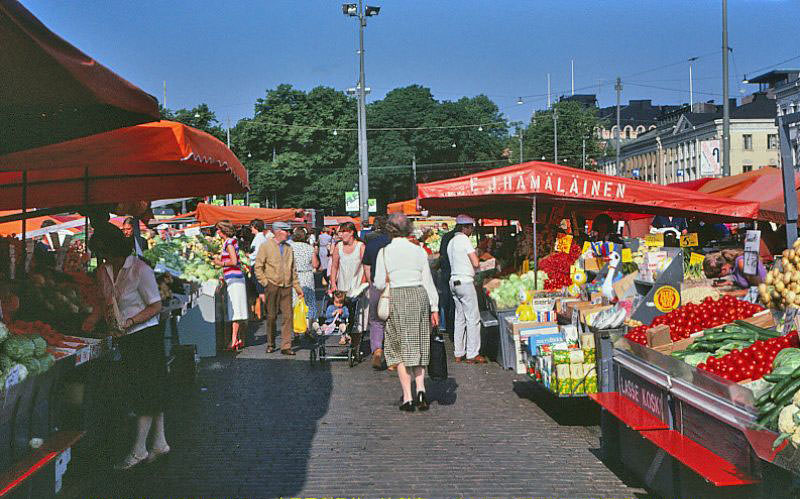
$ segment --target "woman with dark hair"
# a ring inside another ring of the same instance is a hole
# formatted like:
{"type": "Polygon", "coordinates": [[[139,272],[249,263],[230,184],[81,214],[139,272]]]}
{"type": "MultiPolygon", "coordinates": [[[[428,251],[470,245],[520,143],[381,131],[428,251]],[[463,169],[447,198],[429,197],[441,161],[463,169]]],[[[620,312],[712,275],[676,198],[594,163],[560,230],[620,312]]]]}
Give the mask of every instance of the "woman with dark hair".
{"type": "Polygon", "coordinates": [[[120,230],[107,222],[96,229],[90,243],[93,252],[105,262],[98,267],[97,276],[100,289],[112,314],[113,320],[124,333],[118,340],[126,384],[132,388],[130,401],[133,410],[138,417],[136,442],[128,455],[115,465],[115,469],[128,469],[145,460],[149,462],[170,451],[164,432],[165,381],[167,376],[163,329],[159,326],[159,315],[162,305],[159,291],[153,270],[143,261],[132,254],[132,238],[126,238],[120,230]],[[152,446],[147,450],[147,441],[152,428],[152,446]]]}
{"type": "Polygon", "coordinates": [[[334,248],[332,255],[330,287],[331,291],[340,290],[347,294],[364,282],[364,271],[362,262],[366,246],[356,238],[356,226],[351,222],[345,222],[340,225],[339,232],[341,240],[334,248]]]}
{"type": "Polygon", "coordinates": [[[239,259],[238,252],[239,248],[234,225],[227,221],[221,221],[216,224],[217,234],[223,241],[221,255],[213,260],[215,264],[223,268],[223,279],[226,285],[229,317],[232,322],[232,332],[231,343],[227,350],[239,350],[245,345],[240,337],[240,330],[244,328],[249,317],[248,312],[246,283],[239,259]]]}
{"type": "MultiPolygon", "coordinates": [[[[316,297],[314,287],[314,271],[319,265],[318,259],[313,247],[307,241],[307,233],[305,229],[299,227],[294,229],[291,239],[291,245],[294,255],[295,266],[300,286],[303,292],[303,297],[308,309],[307,318],[312,322],[318,318],[316,307],[316,297]]],[[[293,290],[293,295],[292,302],[293,306],[297,303],[298,297],[297,292],[293,290]]]]}
{"type": "Polygon", "coordinates": [[[386,230],[392,241],[380,251],[376,259],[375,287],[382,290],[390,286],[390,312],[385,329],[384,349],[387,365],[396,366],[403,394],[400,410],[410,412],[416,409],[424,411],[429,408],[424,386],[425,368],[429,364],[431,328],[439,325],[438,304],[438,294],[432,278],[427,255],[422,248],[408,240],[414,228],[404,214],[392,214],[387,223],[386,230]],[[412,373],[416,386],[416,396],[412,397],[411,382],[412,373]]]}

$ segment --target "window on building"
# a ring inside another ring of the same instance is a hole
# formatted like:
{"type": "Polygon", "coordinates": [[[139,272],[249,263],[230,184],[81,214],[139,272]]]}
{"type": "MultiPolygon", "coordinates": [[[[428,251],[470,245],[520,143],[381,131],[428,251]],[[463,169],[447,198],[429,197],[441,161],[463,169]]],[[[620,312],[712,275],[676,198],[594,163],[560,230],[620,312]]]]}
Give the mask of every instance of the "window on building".
{"type": "Polygon", "coordinates": [[[632,133],[633,129],[631,126],[627,126],[624,128],[625,138],[629,139],[632,138],[632,133]]]}
{"type": "Polygon", "coordinates": [[[746,150],[752,150],[753,148],[753,139],[752,134],[743,134],[743,148],[746,150]]]}
{"type": "Polygon", "coordinates": [[[753,165],[743,165],[743,171],[744,173],[749,172],[753,170],[753,165]]]}
{"type": "Polygon", "coordinates": [[[778,135],[776,134],[768,134],[767,139],[767,149],[777,149],[778,147],[778,135]]]}

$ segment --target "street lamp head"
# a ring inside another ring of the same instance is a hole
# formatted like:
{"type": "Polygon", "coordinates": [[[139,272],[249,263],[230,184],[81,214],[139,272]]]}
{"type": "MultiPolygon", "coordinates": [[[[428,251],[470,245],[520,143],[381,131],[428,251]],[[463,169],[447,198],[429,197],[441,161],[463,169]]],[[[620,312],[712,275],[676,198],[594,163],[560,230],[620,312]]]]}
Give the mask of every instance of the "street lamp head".
{"type": "Polygon", "coordinates": [[[365,16],[369,17],[378,15],[380,11],[380,7],[376,6],[366,6],[365,9],[365,16]]]}
{"type": "Polygon", "coordinates": [[[333,131],[333,135],[335,136],[338,135],[338,132],[335,128],[333,131]]]}
{"type": "Polygon", "coordinates": [[[458,147],[457,146],[455,142],[453,142],[451,147],[454,148],[458,147]]]}
{"type": "Polygon", "coordinates": [[[357,4],[351,3],[347,3],[342,5],[343,14],[349,16],[356,16],[358,15],[358,11],[357,4]]]}
{"type": "Polygon", "coordinates": [[[518,99],[516,103],[518,104],[516,105],[522,105],[524,103],[522,97],[518,97],[518,99]]]}
{"type": "Polygon", "coordinates": [[[479,132],[483,131],[483,127],[481,126],[479,126],[478,129],[479,132]]]}
{"type": "Polygon", "coordinates": [[[194,118],[198,119],[202,117],[201,116],[197,111],[194,115],[194,118]]]}

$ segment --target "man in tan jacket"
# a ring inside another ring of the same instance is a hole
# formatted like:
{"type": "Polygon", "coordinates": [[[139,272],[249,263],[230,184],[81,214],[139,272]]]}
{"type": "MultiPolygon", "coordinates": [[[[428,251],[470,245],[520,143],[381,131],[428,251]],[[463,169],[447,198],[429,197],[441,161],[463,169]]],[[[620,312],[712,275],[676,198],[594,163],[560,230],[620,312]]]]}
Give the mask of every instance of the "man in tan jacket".
{"type": "Polygon", "coordinates": [[[274,237],[261,244],[256,257],[254,268],[257,279],[265,289],[267,312],[266,326],[267,332],[267,345],[266,352],[271,353],[275,351],[275,327],[279,309],[282,316],[281,353],[285,355],[296,355],[291,348],[293,334],[292,287],[297,292],[299,300],[303,300],[303,294],[300,286],[295,268],[292,248],[288,241],[290,225],[284,222],[275,222],[272,226],[274,237]]]}

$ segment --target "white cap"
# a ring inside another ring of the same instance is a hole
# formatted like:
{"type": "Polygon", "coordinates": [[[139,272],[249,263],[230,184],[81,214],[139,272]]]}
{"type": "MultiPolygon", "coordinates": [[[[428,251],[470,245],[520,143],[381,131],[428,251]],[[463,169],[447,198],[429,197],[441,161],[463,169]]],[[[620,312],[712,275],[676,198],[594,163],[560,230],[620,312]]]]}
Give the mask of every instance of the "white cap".
{"type": "Polygon", "coordinates": [[[156,227],[157,230],[166,230],[170,227],[167,224],[163,223],[156,227]]]}
{"type": "Polygon", "coordinates": [[[475,224],[475,220],[471,217],[467,215],[463,214],[461,214],[456,217],[456,223],[459,224],[470,224],[474,225],[475,224]]]}

